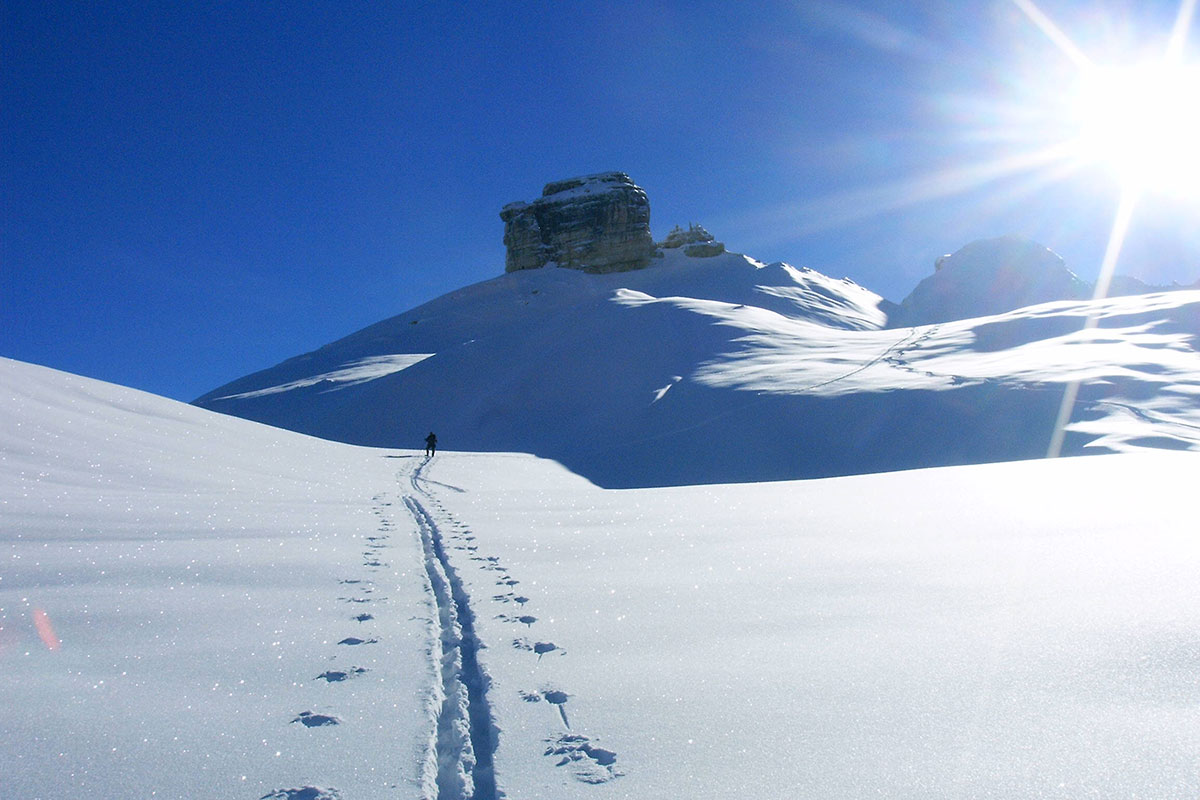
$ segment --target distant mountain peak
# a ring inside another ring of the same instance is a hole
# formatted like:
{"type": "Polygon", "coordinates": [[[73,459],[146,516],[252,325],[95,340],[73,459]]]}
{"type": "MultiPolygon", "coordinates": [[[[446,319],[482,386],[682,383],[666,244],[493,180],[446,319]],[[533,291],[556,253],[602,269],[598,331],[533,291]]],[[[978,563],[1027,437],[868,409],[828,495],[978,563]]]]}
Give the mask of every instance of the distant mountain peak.
{"type": "Polygon", "coordinates": [[[1043,245],[1018,235],[1007,235],[998,238],[977,240],[936,260],[934,274],[926,278],[903,300],[891,321],[892,326],[907,326],[986,316],[1051,301],[1087,299],[1092,287],[1068,269],[1062,257],[1043,245]]]}

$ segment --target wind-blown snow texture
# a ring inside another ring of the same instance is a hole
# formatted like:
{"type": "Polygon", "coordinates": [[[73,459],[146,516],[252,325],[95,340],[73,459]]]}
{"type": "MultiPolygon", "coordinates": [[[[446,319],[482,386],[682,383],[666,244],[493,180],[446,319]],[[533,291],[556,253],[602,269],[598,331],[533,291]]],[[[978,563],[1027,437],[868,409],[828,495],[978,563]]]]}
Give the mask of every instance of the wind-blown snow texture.
{"type": "Polygon", "coordinates": [[[1200,355],[1200,291],[1179,291],[1100,301],[1061,301],[985,317],[887,330],[882,298],[850,282],[782,264],[764,265],[734,253],[698,260],[669,249],[663,259],[645,270],[603,276],[550,268],[514,273],[466,288],[320,349],[216,390],[197,401],[200,406],[335,440],[378,446],[418,446],[430,429],[452,450],[523,451],[554,459],[603,487],[633,487],[820,477],[944,465],[1042,457],[1046,454],[1065,385],[1083,380],[1064,453],[1107,452],[1145,445],[1192,449],[1200,443],[1200,355]],[[313,376],[338,375],[369,358],[416,362],[379,378],[337,384],[313,381],[313,376]],[[1089,313],[1102,318],[1099,330],[1082,331],[1089,313]]]}
{"type": "Polygon", "coordinates": [[[6,797],[375,798],[581,800],[621,797],[1053,798],[1114,797],[1195,798],[1200,791],[1194,756],[1200,749],[1200,549],[1192,501],[1200,455],[1164,452],[949,468],[802,482],[608,490],[527,454],[440,453],[434,458],[322,442],[43,368],[0,359],[0,559],[0,793],[6,797]]]}

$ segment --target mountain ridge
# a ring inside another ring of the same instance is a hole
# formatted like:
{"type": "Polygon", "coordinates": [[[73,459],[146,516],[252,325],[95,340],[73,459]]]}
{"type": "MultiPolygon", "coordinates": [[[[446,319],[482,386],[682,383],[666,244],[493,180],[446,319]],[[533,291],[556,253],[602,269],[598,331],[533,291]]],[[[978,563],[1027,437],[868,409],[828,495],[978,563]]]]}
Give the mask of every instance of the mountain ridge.
{"type": "Polygon", "coordinates": [[[979,318],[911,327],[887,328],[886,300],[851,281],[731,253],[699,259],[671,249],[645,269],[600,275],[555,268],[521,270],[468,286],[288,361],[225,385],[196,400],[197,405],[325,438],[373,446],[416,446],[431,429],[449,449],[528,452],[555,460],[603,487],[624,487],[819,477],[1044,456],[1067,382],[1084,381],[1063,453],[1111,452],[1158,440],[1183,449],[1197,446],[1200,423],[1187,398],[1199,392],[1200,292],[1181,291],[1099,301],[1064,300],[979,318]],[[1113,403],[1152,415],[1131,424],[1113,403]],[[725,460],[699,459],[697,453],[716,447],[725,460]],[[1102,317],[1097,331],[1082,330],[1090,314],[1102,317]]]}

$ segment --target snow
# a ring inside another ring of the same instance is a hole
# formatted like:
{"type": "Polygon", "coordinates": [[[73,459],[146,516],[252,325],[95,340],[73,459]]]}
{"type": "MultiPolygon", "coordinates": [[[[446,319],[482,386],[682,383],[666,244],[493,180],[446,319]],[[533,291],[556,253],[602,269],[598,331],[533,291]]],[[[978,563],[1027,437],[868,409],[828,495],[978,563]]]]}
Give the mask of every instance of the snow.
{"type": "Polygon", "coordinates": [[[418,446],[430,429],[459,450],[529,453],[554,460],[601,486],[621,488],[812,478],[1045,456],[1068,384],[1082,382],[1062,452],[1072,455],[1127,451],[1145,447],[1200,448],[1200,415],[1195,399],[1200,388],[1200,291],[1178,291],[1094,301],[1056,301],[983,317],[902,328],[887,328],[882,298],[851,282],[781,263],[765,264],[732,252],[700,260],[670,249],[645,270],[599,275],[549,268],[511,273],[464,289],[209,394],[196,402],[204,407],[339,441],[370,446],[418,446]],[[412,366],[328,391],[315,381],[382,354],[415,354],[412,366]]]}
{"type": "Polygon", "coordinates": [[[428,734],[423,714],[430,697],[427,609],[419,547],[405,532],[392,534],[404,512],[394,493],[398,460],[206,412],[161,398],[12,361],[0,359],[0,516],[0,693],[4,745],[0,750],[0,795],[23,798],[102,797],[259,797],[284,788],[332,782],[353,797],[415,796],[428,734]],[[340,725],[309,728],[296,721],[305,712],[335,716],[340,725]],[[348,637],[380,640],[372,645],[338,645],[348,637]],[[317,679],[327,672],[348,672],[344,682],[317,679]]]}
{"type": "MultiPolygon", "coordinates": [[[[321,441],[5,359],[0,362],[0,559],[0,704],[5,745],[0,751],[2,794],[20,798],[99,797],[354,797],[489,798],[492,761],[497,795],[510,798],[724,797],[1194,798],[1200,790],[1194,755],[1199,748],[1200,550],[1191,500],[1200,456],[1162,451],[813,480],[617,490],[601,488],[554,462],[524,454],[441,452],[429,462],[412,451],[370,449],[321,441]],[[345,681],[315,680],[326,671],[345,671],[345,681]],[[372,644],[338,645],[348,637],[379,640],[372,644]]],[[[685,386],[664,379],[660,405],[685,386]]],[[[702,457],[718,463],[732,455],[711,447],[702,457]]]]}
{"type": "Polygon", "coordinates": [[[340,384],[344,385],[329,387],[329,391],[346,388],[393,374],[408,368],[434,354],[394,354],[389,355],[369,357],[350,362],[346,367],[333,371],[258,390],[217,398],[223,400],[254,398],[325,383],[340,384]]]}
{"type": "Polygon", "coordinates": [[[606,194],[613,191],[639,188],[634,185],[627,175],[617,172],[605,172],[556,181],[544,187],[542,200],[555,203],[569,202],[595,194],[606,194]]]}

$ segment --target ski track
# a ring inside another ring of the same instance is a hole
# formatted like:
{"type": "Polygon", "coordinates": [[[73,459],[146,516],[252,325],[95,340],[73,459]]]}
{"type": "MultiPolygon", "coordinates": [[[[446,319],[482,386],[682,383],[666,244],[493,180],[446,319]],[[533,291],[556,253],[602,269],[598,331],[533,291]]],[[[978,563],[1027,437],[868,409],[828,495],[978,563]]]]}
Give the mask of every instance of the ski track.
{"type": "Polygon", "coordinates": [[[493,761],[498,735],[487,695],[491,681],[478,662],[479,643],[474,628],[475,618],[468,592],[447,555],[441,529],[422,501],[430,502],[454,525],[454,520],[420,484],[422,474],[431,459],[426,458],[407,476],[412,493],[404,493],[402,499],[412,517],[421,540],[432,606],[436,609],[435,654],[440,681],[433,691],[438,710],[423,782],[428,800],[497,800],[504,796],[495,785],[493,761]]]}
{"type": "MultiPolygon", "coordinates": [[[[430,587],[438,604],[440,617],[452,616],[459,624],[458,648],[462,659],[455,674],[446,674],[439,696],[451,697],[461,684],[468,688],[467,711],[471,746],[478,762],[475,768],[475,799],[503,798],[505,793],[494,784],[493,755],[499,739],[487,694],[492,683],[477,661],[477,651],[484,646],[474,635],[474,613],[468,591],[449,559],[446,540],[456,539],[453,549],[464,552],[480,573],[492,575],[501,593],[491,596],[492,603],[515,603],[522,611],[517,614],[500,613],[495,618],[531,630],[539,618],[524,611],[531,598],[517,592],[520,581],[512,577],[498,557],[481,555],[473,533],[447,509],[427,487],[432,485],[460,492],[465,490],[428,480],[424,472],[434,459],[427,458],[408,475],[412,492],[403,498],[420,530],[430,578],[430,587]],[[478,781],[481,774],[490,782],[485,788],[478,781]]],[[[590,737],[572,729],[565,705],[572,695],[554,686],[545,686],[536,692],[518,691],[519,696],[527,702],[547,702],[567,731],[545,737],[544,756],[556,758],[555,767],[568,767],[576,780],[588,784],[603,784],[623,775],[616,765],[617,753],[595,745],[590,737]]],[[[544,656],[563,656],[567,652],[556,643],[519,637],[512,640],[512,646],[535,656],[534,669],[544,656]]],[[[442,724],[463,719],[462,705],[445,705],[442,724]]],[[[464,779],[457,772],[449,782],[452,792],[464,779]]],[[[462,747],[458,740],[449,743],[449,748],[462,747]]],[[[446,623],[442,622],[442,636],[445,640],[446,623]]],[[[446,794],[439,800],[460,795],[446,794]]]]}
{"type": "MultiPolygon", "coordinates": [[[[515,603],[523,612],[515,615],[501,614],[496,618],[532,629],[538,618],[523,611],[530,598],[515,591],[520,581],[512,578],[496,556],[479,556],[474,536],[424,485],[429,484],[460,492],[465,490],[425,479],[424,472],[433,459],[427,457],[414,468],[397,473],[403,506],[411,517],[422,548],[431,614],[428,627],[432,684],[426,705],[430,731],[420,778],[422,800],[503,800],[505,793],[495,783],[494,758],[499,733],[488,696],[492,681],[477,659],[482,646],[475,632],[475,615],[468,590],[448,556],[443,525],[462,543],[456,548],[467,552],[482,572],[493,573],[502,592],[490,598],[495,603],[515,603]]],[[[355,633],[338,640],[331,658],[380,642],[380,635],[372,626],[376,615],[363,611],[364,604],[384,604],[388,598],[377,596],[372,575],[389,567],[385,559],[396,524],[391,495],[384,493],[374,496],[372,513],[378,518],[378,528],[365,538],[359,575],[339,579],[341,593],[337,600],[349,605],[345,630],[355,633]]],[[[596,746],[588,736],[573,730],[565,707],[572,694],[550,685],[535,692],[520,691],[525,702],[546,702],[567,730],[546,737],[544,755],[555,759],[555,767],[569,767],[576,780],[588,784],[602,784],[621,776],[615,752],[596,746]]],[[[293,712],[286,724],[299,724],[321,736],[320,729],[343,724],[334,714],[306,709],[293,712]]],[[[266,798],[340,798],[339,789],[305,785],[271,792],[266,798]]],[[[517,637],[511,646],[529,652],[539,662],[546,655],[563,656],[567,652],[555,643],[517,637]]],[[[353,665],[307,677],[329,688],[370,671],[353,665]]],[[[324,712],[336,703],[336,689],[322,689],[333,702],[314,706],[324,712]]]]}

